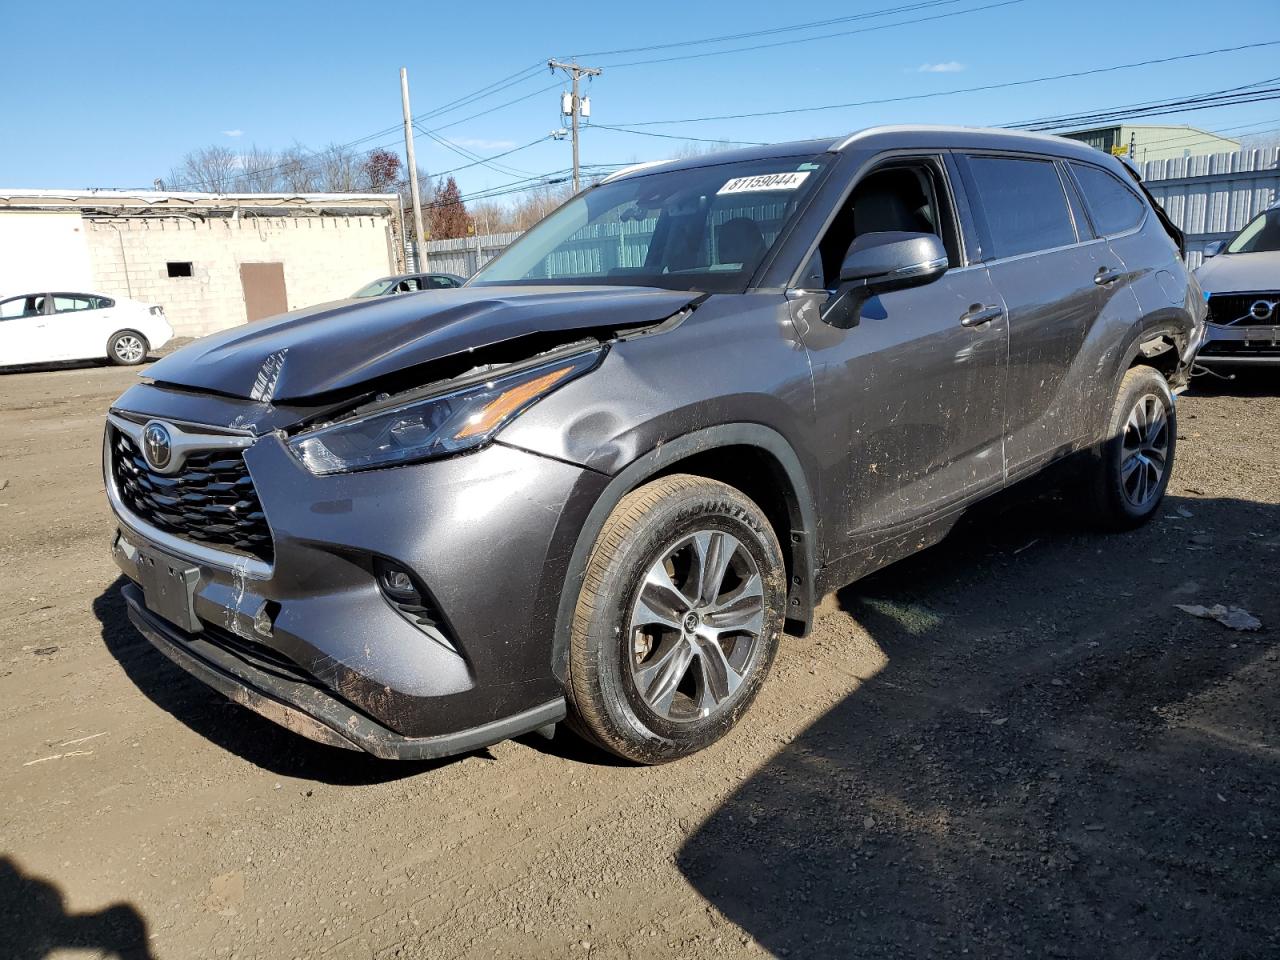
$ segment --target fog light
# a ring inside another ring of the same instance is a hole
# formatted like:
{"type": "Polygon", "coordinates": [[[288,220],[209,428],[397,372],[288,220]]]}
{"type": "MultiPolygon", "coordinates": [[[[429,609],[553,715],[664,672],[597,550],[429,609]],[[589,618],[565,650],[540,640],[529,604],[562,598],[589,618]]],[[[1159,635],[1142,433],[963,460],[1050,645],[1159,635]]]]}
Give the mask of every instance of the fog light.
{"type": "Polygon", "coordinates": [[[414,602],[421,600],[410,573],[395,565],[384,561],[379,564],[379,576],[383,590],[394,600],[414,602]]]}

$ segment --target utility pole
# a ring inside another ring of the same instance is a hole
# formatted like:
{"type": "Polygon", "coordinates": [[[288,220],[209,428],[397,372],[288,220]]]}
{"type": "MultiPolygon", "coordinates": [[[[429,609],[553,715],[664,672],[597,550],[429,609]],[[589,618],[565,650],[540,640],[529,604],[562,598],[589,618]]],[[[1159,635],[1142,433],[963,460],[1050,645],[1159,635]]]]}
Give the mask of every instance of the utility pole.
{"type": "Polygon", "coordinates": [[[572,179],[574,194],[580,190],[579,159],[579,119],[582,112],[582,101],[579,95],[580,87],[580,78],[584,76],[589,77],[599,76],[602,72],[601,68],[583,67],[576,63],[565,63],[549,59],[548,66],[553,73],[557,68],[564,71],[572,78],[572,93],[570,102],[573,168],[572,179]]]}
{"type": "Polygon", "coordinates": [[[417,272],[425,272],[428,267],[419,188],[412,130],[412,121],[406,68],[401,68],[400,75],[405,142],[415,229],[415,264],[417,272]]]}

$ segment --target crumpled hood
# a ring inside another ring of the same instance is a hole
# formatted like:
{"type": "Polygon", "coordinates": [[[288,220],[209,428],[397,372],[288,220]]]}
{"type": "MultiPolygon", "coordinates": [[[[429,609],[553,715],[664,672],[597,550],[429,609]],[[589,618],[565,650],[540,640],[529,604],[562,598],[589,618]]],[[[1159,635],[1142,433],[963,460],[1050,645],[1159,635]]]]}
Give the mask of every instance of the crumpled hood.
{"type": "Polygon", "coordinates": [[[531,334],[598,328],[624,328],[662,321],[698,298],[695,293],[638,287],[580,286],[536,287],[494,286],[432,291],[366,300],[336,302],[242,326],[201,339],[158,361],[144,374],[153,381],[262,401],[284,402],[352,390],[365,383],[431,361],[531,334]]]}
{"type": "Polygon", "coordinates": [[[1274,252],[1239,254],[1222,254],[1206,261],[1194,272],[1203,290],[1209,293],[1242,293],[1280,290],[1280,253],[1274,252]]]}

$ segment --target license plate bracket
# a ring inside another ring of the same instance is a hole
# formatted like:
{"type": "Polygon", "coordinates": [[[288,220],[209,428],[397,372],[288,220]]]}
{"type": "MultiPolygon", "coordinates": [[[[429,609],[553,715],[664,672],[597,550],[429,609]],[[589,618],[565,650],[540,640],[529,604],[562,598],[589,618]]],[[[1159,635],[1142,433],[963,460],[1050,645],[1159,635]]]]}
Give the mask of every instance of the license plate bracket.
{"type": "Polygon", "coordinates": [[[139,548],[138,553],[137,568],[146,606],[149,610],[188,633],[198,633],[203,629],[194,611],[194,594],[199,581],[199,569],[185,562],[148,548],[139,548]]]}
{"type": "Polygon", "coordinates": [[[1246,344],[1258,342],[1275,346],[1280,340],[1280,326],[1257,326],[1253,327],[1244,327],[1246,344]]]}

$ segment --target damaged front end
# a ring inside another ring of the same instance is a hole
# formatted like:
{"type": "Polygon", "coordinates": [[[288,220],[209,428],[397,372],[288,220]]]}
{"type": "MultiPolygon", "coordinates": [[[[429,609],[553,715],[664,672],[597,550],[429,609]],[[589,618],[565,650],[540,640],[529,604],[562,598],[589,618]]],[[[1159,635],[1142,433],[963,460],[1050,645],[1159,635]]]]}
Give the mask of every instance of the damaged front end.
{"type": "Polygon", "coordinates": [[[549,663],[555,599],[581,520],[608,480],[596,471],[496,442],[501,429],[542,397],[593,371],[618,339],[669,329],[686,314],[693,295],[639,291],[622,297],[633,306],[609,324],[525,322],[510,340],[491,340],[488,325],[464,348],[456,325],[491,308],[492,292],[426,333],[381,317],[405,341],[399,364],[375,329],[332,358],[316,345],[337,335],[283,322],[293,333],[291,343],[249,329],[241,337],[259,348],[254,369],[224,336],[218,344],[198,343],[153,366],[148,382],[126,391],[111,411],[103,445],[107,495],[120,523],[112,555],[130,581],[123,591],[133,622],[166,656],[235,700],[312,739],[388,757],[431,757],[468,750],[556,722],[566,713],[562,692],[549,663]],[[222,366],[224,390],[210,371],[222,366]]]}

